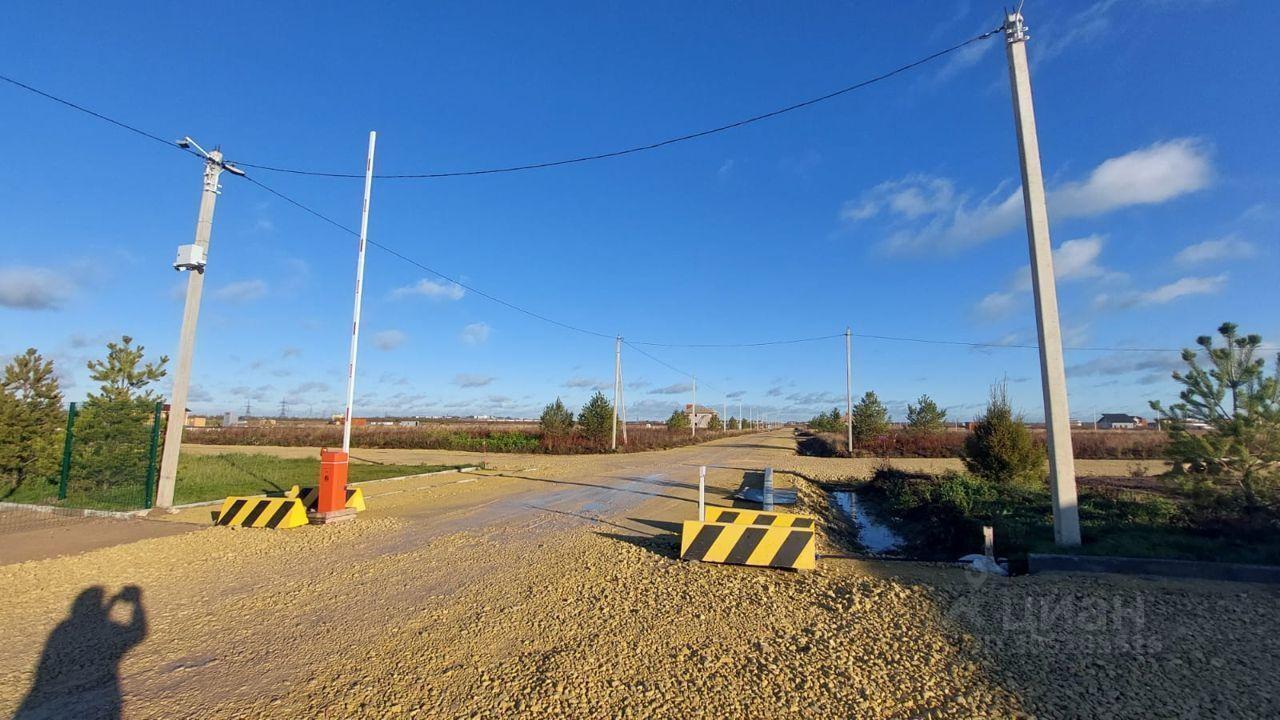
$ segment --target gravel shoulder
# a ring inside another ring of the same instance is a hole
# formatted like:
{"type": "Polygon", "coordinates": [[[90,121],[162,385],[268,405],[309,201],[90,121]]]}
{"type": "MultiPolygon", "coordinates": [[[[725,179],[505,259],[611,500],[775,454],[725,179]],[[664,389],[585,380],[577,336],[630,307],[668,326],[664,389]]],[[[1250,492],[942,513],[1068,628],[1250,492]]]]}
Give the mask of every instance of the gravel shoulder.
{"type": "MultiPolygon", "coordinates": [[[[366,485],[372,508],[353,524],[286,531],[258,531],[211,527],[70,556],[0,567],[0,632],[8,641],[0,660],[0,713],[13,712],[30,689],[42,650],[79,592],[98,586],[110,597],[129,584],[139,586],[147,620],[146,638],[119,655],[119,685],[126,718],[217,717],[890,717],[1275,716],[1280,713],[1280,631],[1276,589],[1237,584],[1057,576],[998,579],[927,564],[822,560],[817,571],[801,573],[679,562],[672,528],[696,512],[697,464],[710,464],[708,501],[730,505],[729,494],[764,464],[814,473],[810,458],[795,458],[783,433],[653,453],[604,457],[537,458],[527,465],[503,455],[499,470],[366,485]]],[[[37,717],[92,716],[105,691],[84,683],[84,667],[71,663],[53,678],[37,717]]],[[[117,657],[110,631],[80,636],[76,658],[117,657]]],[[[119,604],[108,613],[119,627],[128,622],[119,604]]]]}

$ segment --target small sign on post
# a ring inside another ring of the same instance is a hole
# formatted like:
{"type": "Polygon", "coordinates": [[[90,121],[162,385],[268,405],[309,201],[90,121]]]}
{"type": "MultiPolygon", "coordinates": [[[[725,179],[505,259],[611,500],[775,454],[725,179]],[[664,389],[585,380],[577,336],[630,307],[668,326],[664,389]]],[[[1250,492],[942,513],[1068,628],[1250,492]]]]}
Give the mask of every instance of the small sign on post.
{"type": "Polygon", "coordinates": [[[706,466],[700,466],[699,473],[699,490],[698,499],[699,521],[705,523],[705,490],[706,466]]]}
{"type": "Polygon", "coordinates": [[[762,505],[764,511],[773,511],[774,505],[773,468],[767,467],[764,471],[762,505]]]}

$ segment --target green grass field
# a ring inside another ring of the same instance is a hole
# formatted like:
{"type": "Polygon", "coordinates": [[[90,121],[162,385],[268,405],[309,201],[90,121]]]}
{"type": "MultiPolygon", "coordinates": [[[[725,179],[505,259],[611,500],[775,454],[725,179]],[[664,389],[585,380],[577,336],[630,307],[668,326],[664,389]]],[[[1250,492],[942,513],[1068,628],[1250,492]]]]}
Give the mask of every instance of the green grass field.
{"type": "MultiPolygon", "coordinates": [[[[282,492],[294,485],[313,486],[318,482],[319,459],[287,459],[258,454],[226,453],[209,455],[185,455],[181,458],[175,490],[175,505],[219,499],[231,495],[247,495],[282,492]]],[[[10,502],[59,505],[95,509],[126,510],[143,508],[145,468],[137,478],[129,477],[105,487],[83,487],[71,485],[66,501],[57,501],[57,484],[28,481],[1,499],[10,502]]],[[[460,466],[440,465],[381,465],[354,461],[349,468],[349,482],[356,482],[454,469],[460,466]]]]}

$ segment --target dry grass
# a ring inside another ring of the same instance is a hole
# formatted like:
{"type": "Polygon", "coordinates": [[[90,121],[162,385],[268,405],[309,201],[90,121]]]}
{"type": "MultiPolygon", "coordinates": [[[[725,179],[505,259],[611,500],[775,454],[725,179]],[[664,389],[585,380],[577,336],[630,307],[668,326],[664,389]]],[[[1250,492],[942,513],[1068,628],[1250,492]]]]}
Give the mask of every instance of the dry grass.
{"type": "MultiPolygon", "coordinates": [[[[960,458],[968,432],[959,428],[933,433],[917,433],[901,430],[895,430],[867,441],[855,442],[854,457],[932,458],[960,458]]],[[[1142,460],[1163,459],[1167,443],[1166,434],[1153,431],[1092,430],[1073,430],[1072,435],[1073,455],[1079,459],[1123,459],[1142,460]]],[[[808,433],[801,440],[801,453],[823,457],[849,457],[847,442],[843,433],[808,433]]],[[[1043,447],[1045,440],[1045,430],[1033,429],[1032,434],[1036,442],[1043,447]]]]}

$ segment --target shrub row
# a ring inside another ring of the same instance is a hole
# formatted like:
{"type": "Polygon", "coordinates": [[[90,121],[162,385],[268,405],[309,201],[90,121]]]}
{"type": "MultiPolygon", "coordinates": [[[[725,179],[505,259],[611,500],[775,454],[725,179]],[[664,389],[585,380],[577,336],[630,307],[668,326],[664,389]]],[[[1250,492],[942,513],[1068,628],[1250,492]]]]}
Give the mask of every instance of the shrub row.
{"type": "MultiPolygon", "coordinates": [[[[445,430],[427,427],[361,427],[352,430],[352,446],[362,448],[393,449],[429,449],[505,453],[531,453],[574,454],[606,452],[609,447],[609,439],[594,440],[579,432],[550,436],[522,430],[453,429],[445,430]]],[[[184,441],[196,444],[223,445],[326,447],[338,447],[341,443],[342,428],[338,426],[278,426],[267,427],[189,428],[184,432],[184,441]]],[[[695,440],[685,431],[671,431],[664,427],[649,428],[628,428],[628,443],[624,446],[619,437],[619,451],[633,452],[678,447],[726,436],[733,433],[700,432],[695,440]]]]}
{"type": "MultiPolygon", "coordinates": [[[[969,432],[954,430],[930,433],[922,433],[905,430],[895,430],[863,442],[855,442],[854,455],[860,457],[888,457],[959,458],[969,432]]],[[[1164,459],[1167,444],[1164,433],[1141,432],[1076,430],[1072,434],[1073,452],[1076,459],[1164,459]]],[[[813,433],[800,440],[800,453],[808,455],[834,457],[848,457],[847,443],[842,433],[813,433]]],[[[1033,431],[1036,443],[1042,448],[1045,442],[1043,431],[1033,431]]]]}

